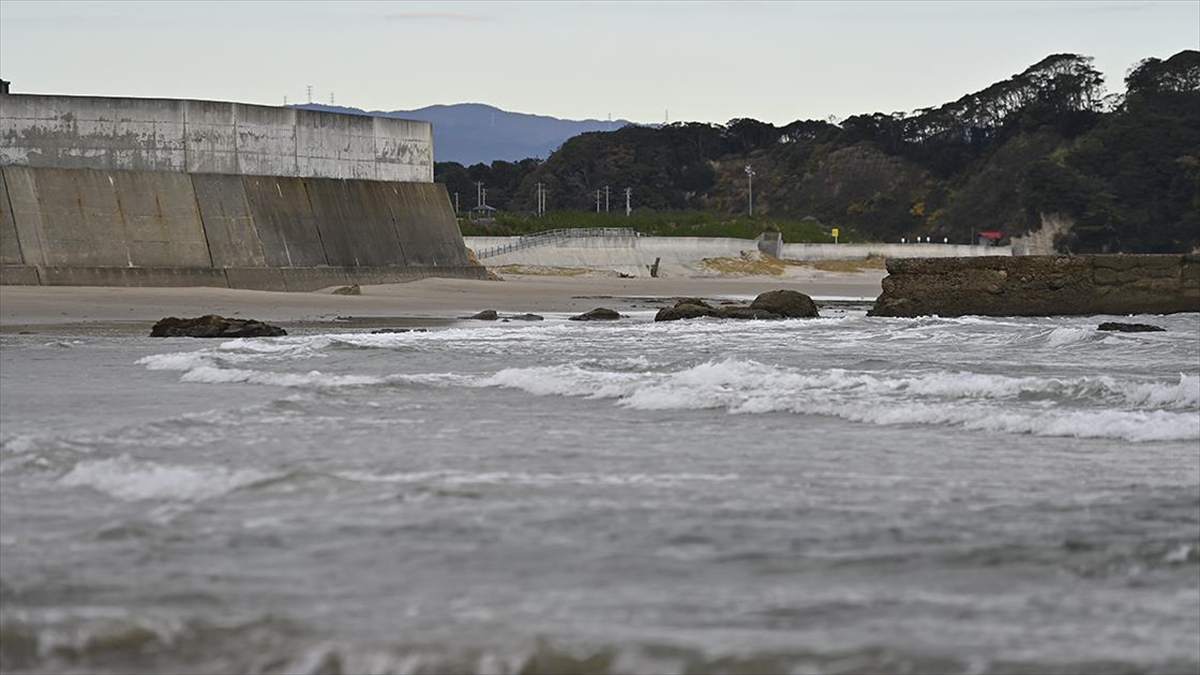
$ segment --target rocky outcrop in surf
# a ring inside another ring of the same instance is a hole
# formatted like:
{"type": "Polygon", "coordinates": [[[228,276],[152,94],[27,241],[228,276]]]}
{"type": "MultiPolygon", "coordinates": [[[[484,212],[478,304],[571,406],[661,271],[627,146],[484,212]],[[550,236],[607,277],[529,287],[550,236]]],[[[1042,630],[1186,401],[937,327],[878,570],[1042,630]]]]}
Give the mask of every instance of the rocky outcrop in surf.
{"type": "Polygon", "coordinates": [[[162,319],[152,327],[150,337],[234,338],[287,336],[286,331],[282,328],[251,319],[237,319],[227,318],[217,315],[207,315],[195,318],[185,318],[169,317],[162,319]]]}
{"type": "Polygon", "coordinates": [[[1163,255],[1025,256],[1018,257],[934,258],[888,259],[888,276],[882,280],[883,291],[870,312],[871,316],[906,317],[933,315],[948,317],[971,315],[990,316],[1036,316],[1165,314],[1200,311],[1200,254],[1163,255]]]}
{"type": "Polygon", "coordinates": [[[749,306],[727,305],[716,307],[701,299],[695,298],[680,298],[673,307],[660,309],[655,317],[655,321],[669,321],[709,317],[723,319],[758,320],[778,320],[792,318],[815,318],[819,316],[818,308],[810,296],[796,291],[786,290],[776,290],[760,294],[749,306]]]}
{"type": "Polygon", "coordinates": [[[622,315],[610,308],[598,307],[576,316],[569,317],[569,320],[576,321],[608,321],[621,319],[622,315]]]}

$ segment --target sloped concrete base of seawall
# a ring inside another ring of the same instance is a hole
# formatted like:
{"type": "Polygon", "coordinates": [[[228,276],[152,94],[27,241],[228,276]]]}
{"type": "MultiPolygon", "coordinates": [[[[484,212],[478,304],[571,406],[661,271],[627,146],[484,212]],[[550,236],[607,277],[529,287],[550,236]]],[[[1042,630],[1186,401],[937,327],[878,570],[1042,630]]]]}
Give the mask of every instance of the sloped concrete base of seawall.
{"type": "Polygon", "coordinates": [[[3,166],[0,177],[0,283],[13,285],[196,286],[308,291],[335,285],[393,283],[427,277],[486,278],[486,270],[470,263],[444,185],[349,179],[252,176],[3,166]]]}
{"type": "Polygon", "coordinates": [[[45,267],[5,265],[0,268],[0,285],[155,287],[194,287],[201,286],[253,290],[307,292],[335,286],[401,283],[429,277],[486,279],[486,269],[476,266],[427,268],[411,267],[227,268],[223,269],[166,267],[45,267]]]}
{"type": "Polygon", "coordinates": [[[1200,311],[1200,255],[1122,255],[888,259],[887,274],[882,283],[883,291],[869,314],[888,317],[943,316],[1042,316],[1164,314],[1200,311]]]}

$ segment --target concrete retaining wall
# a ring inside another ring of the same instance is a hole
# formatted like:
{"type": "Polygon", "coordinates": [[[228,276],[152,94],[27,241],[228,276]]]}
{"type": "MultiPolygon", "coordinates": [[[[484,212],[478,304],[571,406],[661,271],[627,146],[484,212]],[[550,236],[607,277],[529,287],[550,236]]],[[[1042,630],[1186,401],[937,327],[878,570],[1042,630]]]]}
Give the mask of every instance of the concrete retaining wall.
{"type": "Polygon", "coordinates": [[[909,317],[927,315],[952,316],[976,315],[993,316],[1117,315],[1200,312],[1200,254],[1178,255],[1044,256],[939,259],[888,259],[888,275],[882,282],[883,291],[871,313],[877,316],[909,317]]]}
{"type": "MultiPolygon", "coordinates": [[[[563,240],[551,244],[524,249],[484,259],[482,263],[493,268],[510,264],[551,267],[567,267],[614,271],[635,276],[648,276],[650,265],[660,258],[660,273],[670,277],[673,268],[695,268],[705,258],[736,258],[744,251],[757,251],[757,241],[748,239],[693,237],[590,237],[563,240]]],[[[995,247],[923,244],[782,244],[782,258],[790,260],[844,260],[865,259],[871,256],[894,257],[955,257],[1011,254],[1007,247],[995,247]]],[[[465,244],[474,251],[515,243],[520,237],[464,237],[465,244]]]]}
{"type": "Polygon", "coordinates": [[[0,284],[86,285],[217,286],[271,290],[309,290],[352,283],[393,283],[432,275],[484,278],[484,269],[469,264],[444,185],[345,179],[195,174],[148,171],[114,171],[6,166],[0,169],[0,284]]]}
{"type": "Polygon", "coordinates": [[[427,122],[211,101],[0,94],[0,165],[49,168],[362,179],[403,182],[433,182],[432,126],[427,122]]]}

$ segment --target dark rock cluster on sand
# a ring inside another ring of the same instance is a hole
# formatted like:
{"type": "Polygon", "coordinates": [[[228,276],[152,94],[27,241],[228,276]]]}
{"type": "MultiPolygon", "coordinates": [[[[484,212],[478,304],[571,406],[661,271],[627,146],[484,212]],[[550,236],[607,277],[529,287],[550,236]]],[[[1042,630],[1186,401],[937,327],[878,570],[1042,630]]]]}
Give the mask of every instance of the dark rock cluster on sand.
{"type": "Polygon", "coordinates": [[[818,309],[811,297],[797,291],[785,290],[776,290],[761,294],[748,306],[724,305],[718,308],[698,298],[684,298],[677,301],[674,307],[661,309],[655,316],[655,321],[668,321],[706,317],[749,320],[778,320],[792,318],[815,318],[819,316],[818,309]]]}
{"type": "Polygon", "coordinates": [[[222,317],[218,315],[207,315],[195,318],[184,318],[168,317],[160,320],[152,328],[150,337],[183,337],[216,338],[268,337],[284,336],[288,335],[284,329],[252,319],[235,319],[222,317]]]}

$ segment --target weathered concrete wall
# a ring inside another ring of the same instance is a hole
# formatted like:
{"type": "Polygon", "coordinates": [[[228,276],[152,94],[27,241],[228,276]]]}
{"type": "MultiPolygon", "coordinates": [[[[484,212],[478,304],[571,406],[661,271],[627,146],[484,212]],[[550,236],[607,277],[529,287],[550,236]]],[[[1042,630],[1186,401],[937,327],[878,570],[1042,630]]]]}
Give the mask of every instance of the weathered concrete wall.
{"type": "Polygon", "coordinates": [[[952,316],[976,315],[993,316],[1116,315],[1200,312],[1200,254],[1178,255],[1044,256],[927,259],[888,259],[888,276],[882,281],[883,291],[870,314],[877,316],[909,317],[927,315],[952,316]]]}
{"type": "MultiPolygon", "coordinates": [[[[672,269],[697,267],[704,258],[724,258],[737,257],[744,251],[757,251],[757,241],[748,239],[705,237],[589,237],[561,240],[551,244],[523,249],[484,259],[482,264],[495,267],[512,264],[535,266],[580,268],[613,271],[634,276],[649,276],[649,267],[659,258],[661,274],[672,275],[672,269]]],[[[789,260],[851,260],[866,259],[871,256],[890,257],[956,257],[1010,254],[1010,248],[932,244],[785,244],[781,248],[782,258],[789,260]]],[[[486,249],[515,243],[520,237],[465,237],[466,246],[477,252],[486,249]]]]}
{"type": "Polygon", "coordinates": [[[3,94],[0,105],[0,283],[71,285],[208,285],[279,290],[307,290],[349,283],[390,283],[432,275],[483,278],[486,271],[470,264],[444,186],[433,184],[432,128],[425,122],[208,101],[3,94]]]}
{"type": "Polygon", "coordinates": [[[470,264],[444,186],[431,183],[398,183],[366,180],[44,168],[5,166],[0,171],[0,284],[159,286],[211,285],[270,290],[308,290],[351,283],[392,283],[431,275],[484,278],[484,269],[470,264]]]}
{"type": "Polygon", "coordinates": [[[929,243],[913,244],[883,243],[853,244],[813,244],[783,243],[780,258],[792,260],[844,260],[865,259],[870,257],[891,258],[911,258],[922,257],[933,258],[956,257],[1007,256],[1014,254],[1010,247],[929,243]]]}
{"type": "Polygon", "coordinates": [[[403,182],[433,182],[432,128],[428,122],[341,114],[223,102],[184,100],[57,96],[10,94],[0,96],[0,164],[32,167],[362,179],[403,182]]]}

